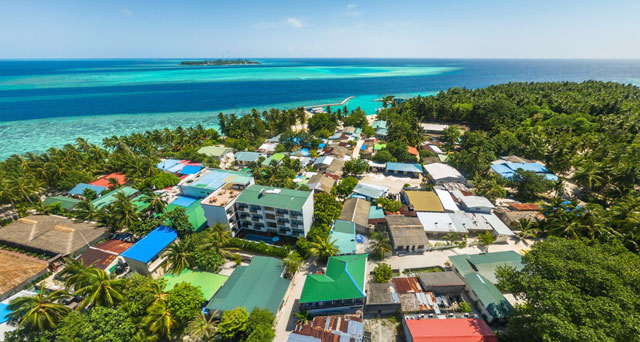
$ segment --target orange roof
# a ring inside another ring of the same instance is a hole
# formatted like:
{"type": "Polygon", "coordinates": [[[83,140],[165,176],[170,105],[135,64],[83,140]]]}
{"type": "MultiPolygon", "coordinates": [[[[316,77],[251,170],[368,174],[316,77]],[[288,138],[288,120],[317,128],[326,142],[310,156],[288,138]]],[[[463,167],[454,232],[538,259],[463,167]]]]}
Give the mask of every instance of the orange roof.
{"type": "Polygon", "coordinates": [[[108,187],[109,187],[109,179],[111,178],[115,178],[118,182],[121,186],[122,185],[126,184],[126,177],[124,174],[120,173],[111,173],[111,174],[101,177],[98,179],[88,184],[99,186],[108,187]]]}
{"type": "Polygon", "coordinates": [[[498,342],[497,338],[484,320],[480,319],[423,319],[415,320],[407,319],[406,324],[414,342],[498,342]]]}
{"type": "Polygon", "coordinates": [[[541,209],[539,205],[535,203],[512,203],[508,206],[515,210],[524,211],[537,211],[541,209]]]}
{"type": "Polygon", "coordinates": [[[398,293],[410,293],[423,292],[423,291],[420,285],[417,277],[393,277],[392,280],[394,287],[398,293]]]}
{"type": "Polygon", "coordinates": [[[113,240],[108,240],[101,243],[95,246],[96,248],[120,254],[127,250],[127,249],[133,245],[133,243],[115,239],[113,240]]]}
{"type": "Polygon", "coordinates": [[[408,152],[413,155],[418,156],[419,154],[418,150],[414,147],[410,146],[408,146],[408,152]]]}

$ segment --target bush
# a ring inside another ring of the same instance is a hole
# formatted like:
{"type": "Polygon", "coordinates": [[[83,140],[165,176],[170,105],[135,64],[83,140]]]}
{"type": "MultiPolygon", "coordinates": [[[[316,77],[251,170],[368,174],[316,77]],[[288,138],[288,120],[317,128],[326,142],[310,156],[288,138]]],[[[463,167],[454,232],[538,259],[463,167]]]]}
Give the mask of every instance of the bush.
{"type": "Polygon", "coordinates": [[[472,311],[470,305],[466,302],[463,302],[459,303],[459,310],[462,312],[470,312],[472,311]]]}
{"type": "Polygon", "coordinates": [[[310,254],[310,249],[309,242],[307,239],[303,238],[298,238],[296,242],[296,250],[300,256],[304,259],[308,258],[310,254]]]}
{"type": "Polygon", "coordinates": [[[146,178],[144,182],[144,186],[153,189],[162,189],[173,186],[177,185],[180,180],[181,179],[171,173],[165,172],[159,172],[153,176],[146,178]]]}
{"type": "Polygon", "coordinates": [[[390,265],[385,263],[380,263],[375,267],[374,272],[374,277],[376,282],[381,283],[385,283],[392,279],[393,273],[393,272],[390,265]]]}
{"type": "Polygon", "coordinates": [[[263,242],[255,242],[244,240],[237,238],[232,238],[227,244],[228,247],[233,247],[248,251],[250,251],[280,258],[285,258],[289,254],[290,250],[289,246],[280,247],[269,245],[263,242]]]}

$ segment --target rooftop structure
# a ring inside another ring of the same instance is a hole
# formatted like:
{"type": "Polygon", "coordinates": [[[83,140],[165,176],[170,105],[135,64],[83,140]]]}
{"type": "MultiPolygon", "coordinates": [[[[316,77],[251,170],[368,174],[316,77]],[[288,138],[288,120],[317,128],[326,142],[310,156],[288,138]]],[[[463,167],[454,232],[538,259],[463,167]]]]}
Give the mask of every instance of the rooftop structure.
{"type": "Polygon", "coordinates": [[[317,192],[323,192],[330,193],[333,186],[336,182],[335,178],[325,174],[316,174],[309,179],[307,186],[311,189],[317,192]]]}
{"type": "Polygon", "coordinates": [[[419,154],[418,150],[417,149],[417,148],[410,146],[408,146],[407,149],[409,154],[416,156],[420,155],[419,154]]]}
{"type": "Polygon", "coordinates": [[[455,272],[448,272],[424,272],[419,274],[418,278],[423,289],[427,291],[431,291],[437,293],[449,293],[464,290],[465,283],[461,277],[455,272]]]}
{"type": "Polygon", "coordinates": [[[120,240],[107,240],[86,250],[79,258],[86,265],[93,265],[93,267],[105,270],[111,265],[112,265],[119,255],[125,251],[133,245],[133,243],[120,240]]]}
{"type": "Polygon", "coordinates": [[[177,234],[175,230],[165,226],[160,226],[151,232],[128,249],[121,255],[128,259],[136,260],[145,263],[147,263],[154,258],[177,238],[177,234]]]}
{"type": "Polygon", "coordinates": [[[460,211],[460,210],[455,201],[449,192],[445,190],[438,189],[434,189],[434,191],[438,197],[443,208],[445,212],[453,212],[460,211]]]}
{"type": "Polygon", "coordinates": [[[280,163],[287,155],[283,153],[274,153],[274,154],[270,156],[263,161],[261,165],[264,166],[270,166],[272,161],[277,161],[275,162],[280,163]]]}
{"type": "Polygon", "coordinates": [[[422,212],[422,211],[429,212],[443,212],[444,209],[438,196],[432,191],[408,191],[404,190],[406,191],[402,191],[402,195],[403,201],[407,204],[409,208],[415,211],[422,212]]]}
{"type": "Polygon", "coordinates": [[[538,204],[534,203],[509,203],[509,208],[513,210],[522,211],[537,211],[541,210],[541,208],[538,204]]]}
{"type": "Polygon", "coordinates": [[[43,203],[45,205],[52,205],[56,203],[60,203],[61,207],[66,210],[68,211],[72,210],[75,206],[81,202],[83,202],[81,200],[64,196],[55,196],[47,198],[46,198],[43,203]]]}
{"type": "Polygon", "coordinates": [[[275,152],[275,150],[278,144],[277,142],[275,143],[265,142],[258,148],[258,152],[265,153],[271,153],[275,152]]]}
{"type": "Polygon", "coordinates": [[[449,127],[448,125],[438,124],[422,123],[420,125],[426,133],[440,133],[449,127]]]}
{"type": "Polygon", "coordinates": [[[382,150],[386,148],[386,144],[382,143],[376,143],[374,146],[374,151],[377,151],[382,150]]]}
{"type": "Polygon", "coordinates": [[[20,290],[28,283],[46,272],[48,265],[46,261],[18,253],[0,250],[0,300],[5,299],[14,292],[20,290]]]}
{"type": "Polygon", "coordinates": [[[334,159],[329,167],[326,168],[326,172],[330,174],[337,175],[341,176],[343,174],[343,170],[345,162],[344,160],[340,159],[334,159]]]}
{"type": "Polygon", "coordinates": [[[389,232],[391,241],[396,251],[418,252],[422,252],[429,244],[425,231],[417,218],[413,217],[406,217],[398,215],[392,215],[388,217],[389,226],[389,232]],[[398,220],[393,220],[398,217],[402,217],[404,222],[393,222],[398,220]]]}
{"type": "Polygon", "coordinates": [[[495,207],[487,198],[479,196],[464,196],[459,199],[464,209],[471,212],[490,213],[495,207]]]}
{"type": "Polygon", "coordinates": [[[462,318],[458,319],[407,319],[404,321],[405,335],[408,341],[419,342],[440,342],[444,341],[451,342],[497,342],[498,339],[489,327],[482,319],[472,318],[462,318]]]}
{"type": "Polygon", "coordinates": [[[316,316],[311,320],[304,324],[298,324],[286,342],[337,342],[362,341],[364,334],[364,327],[362,318],[358,315],[333,315],[331,316],[316,316]]]}
{"type": "Polygon", "coordinates": [[[368,225],[371,204],[370,202],[360,198],[351,197],[344,202],[340,216],[340,220],[345,221],[352,222],[361,227],[361,229],[365,229],[368,225]]]}
{"type": "Polygon", "coordinates": [[[433,180],[435,184],[439,184],[451,182],[458,182],[463,183],[467,180],[454,168],[446,164],[440,163],[434,163],[432,164],[428,164],[424,166],[425,170],[429,175],[429,177],[433,180]]]}
{"type": "Polygon", "coordinates": [[[98,194],[99,194],[106,190],[108,188],[105,186],[91,185],[92,184],[83,183],[79,183],[73,188],[69,191],[69,194],[74,195],[83,195],[85,189],[89,189],[94,191],[98,194]]]}
{"type": "Polygon", "coordinates": [[[353,191],[353,194],[362,196],[366,200],[372,201],[381,197],[385,196],[389,190],[389,187],[378,185],[360,182],[356,186],[353,191]]]}
{"type": "Polygon", "coordinates": [[[193,286],[200,287],[204,297],[202,300],[209,301],[225,283],[229,277],[223,275],[207,272],[197,271],[186,269],[183,272],[177,275],[171,274],[165,274],[162,278],[166,280],[165,291],[170,291],[178,284],[182,282],[190,283],[193,286]]]}
{"type": "Polygon", "coordinates": [[[195,198],[202,198],[206,197],[215,191],[227,184],[237,185],[243,187],[253,183],[253,178],[251,174],[246,172],[217,169],[207,169],[196,175],[190,176],[181,181],[179,185],[180,190],[183,195],[195,198]]]}
{"type": "Polygon", "coordinates": [[[110,180],[111,179],[115,179],[119,185],[123,185],[126,184],[126,177],[124,174],[120,173],[112,173],[101,177],[94,181],[88,184],[99,186],[101,186],[106,188],[111,185],[110,180]]]}
{"type": "Polygon", "coordinates": [[[365,294],[367,259],[368,254],[354,254],[356,255],[335,256],[329,258],[325,274],[311,274],[307,276],[300,299],[300,303],[306,303],[335,301],[358,298],[365,298],[365,294]]]}
{"type": "Polygon", "coordinates": [[[538,163],[521,163],[505,162],[491,165],[491,169],[506,179],[510,179],[515,176],[517,170],[530,171],[542,176],[546,179],[552,181],[557,181],[558,177],[547,170],[542,164],[538,163]]]}
{"type": "Polygon", "coordinates": [[[430,234],[432,233],[439,234],[441,233],[444,234],[451,232],[464,233],[462,234],[469,232],[464,226],[454,225],[450,215],[447,213],[423,212],[417,212],[417,218],[423,227],[424,231],[430,234]]]}
{"type": "Polygon", "coordinates": [[[377,120],[373,122],[372,121],[371,126],[374,130],[380,128],[387,128],[387,121],[381,120],[377,120]]]}
{"type": "Polygon", "coordinates": [[[235,161],[242,164],[247,164],[252,162],[256,162],[262,156],[260,153],[256,152],[251,152],[241,151],[235,153],[235,161]]]}
{"type": "Polygon", "coordinates": [[[111,204],[116,201],[116,195],[121,192],[129,198],[138,193],[138,190],[130,187],[126,187],[119,188],[114,190],[95,199],[91,202],[96,209],[100,209],[111,204]]]}
{"type": "Polygon", "coordinates": [[[405,163],[390,162],[386,162],[386,170],[387,172],[403,174],[420,174],[424,171],[420,164],[405,163]]]}
{"type": "Polygon", "coordinates": [[[293,210],[301,210],[303,205],[312,194],[312,192],[271,187],[260,185],[251,185],[241,193],[237,201],[246,204],[264,205],[293,210]]]}
{"type": "Polygon", "coordinates": [[[356,228],[354,223],[352,222],[337,220],[335,220],[331,229],[330,236],[330,241],[335,241],[335,246],[339,249],[337,255],[341,255],[356,254],[356,228]]]}
{"type": "Polygon", "coordinates": [[[435,153],[438,154],[444,154],[444,153],[438,146],[434,145],[428,145],[429,149],[435,153]]]}
{"type": "Polygon", "coordinates": [[[204,209],[200,202],[196,199],[188,198],[184,197],[180,197],[175,201],[166,206],[165,212],[170,212],[178,208],[183,208],[187,211],[185,213],[194,230],[198,231],[206,226],[207,220],[204,209]]]}
{"type": "Polygon", "coordinates": [[[187,160],[165,159],[158,163],[156,167],[164,171],[168,172],[181,174],[185,175],[197,173],[201,169],[202,165],[199,163],[194,163],[187,160]]]}
{"type": "Polygon", "coordinates": [[[73,254],[81,250],[88,248],[89,244],[98,240],[104,237],[108,234],[108,229],[103,227],[98,227],[95,223],[83,222],[77,222],[60,216],[42,215],[31,215],[17,220],[0,229],[0,241],[57,255],[58,254],[66,255],[73,254]]]}
{"type": "Polygon", "coordinates": [[[217,159],[221,159],[225,157],[225,155],[231,154],[233,151],[233,149],[228,147],[222,146],[204,146],[198,150],[198,153],[206,155],[210,157],[213,157],[217,159]]]}
{"type": "Polygon", "coordinates": [[[222,312],[231,310],[237,307],[243,307],[249,312],[257,307],[269,310],[274,315],[277,313],[289,285],[290,281],[282,276],[284,272],[284,263],[280,260],[275,258],[259,256],[255,256],[252,260],[249,266],[237,266],[232,274],[211,300],[206,307],[210,312],[222,312]]]}

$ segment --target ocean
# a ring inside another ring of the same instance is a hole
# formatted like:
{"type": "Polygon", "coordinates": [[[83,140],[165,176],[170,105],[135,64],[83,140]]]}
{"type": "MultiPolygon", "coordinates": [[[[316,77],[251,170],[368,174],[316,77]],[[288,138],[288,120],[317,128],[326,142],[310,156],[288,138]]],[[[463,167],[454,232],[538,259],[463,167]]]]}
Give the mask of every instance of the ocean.
{"type": "Polygon", "coordinates": [[[350,108],[361,107],[370,114],[374,113],[381,103],[372,101],[384,95],[408,96],[429,95],[454,87],[477,88],[499,83],[523,81],[568,81],[603,80],[640,85],[640,60],[518,60],[392,59],[256,59],[261,65],[225,66],[181,66],[179,59],[120,59],[116,60],[0,60],[0,160],[14,154],[45,151],[49,147],[73,143],[76,137],[83,137],[94,143],[100,143],[104,137],[160,128],[201,124],[207,127],[217,127],[218,112],[242,114],[252,109],[289,108],[339,102],[350,96],[356,96],[346,104],[350,108]]]}

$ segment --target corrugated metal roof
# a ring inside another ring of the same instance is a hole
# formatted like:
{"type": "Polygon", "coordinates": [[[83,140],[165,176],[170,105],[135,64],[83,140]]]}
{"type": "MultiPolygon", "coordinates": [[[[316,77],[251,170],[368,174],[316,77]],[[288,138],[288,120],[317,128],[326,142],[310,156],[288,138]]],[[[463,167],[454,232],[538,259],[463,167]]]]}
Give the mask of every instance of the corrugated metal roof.
{"type": "Polygon", "coordinates": [[[465,178],[461,175],[459,171],[452,167],[446,164],[440,163],[431,163],[433,164],[428,164],[424,167],[427,173],[435,180],[439,180],[443,179],[450,178],[462,181],[464,181],[465,178]]]}
{"type": "Polygon", "coordinates": [[[423,172],[423,169],[421,165],[418,164],[404,163],[388,162],[387,161],[386,166],[387,171],[400,172],[421,173],[423,172]]]}
{"type": "Polygon", "coordinates": [[[177,232],[170,228],[165,226],[160,226],[154,230],[123,253],[121,256],[146,263],[156,256],[177,238],[177,232]]]}
{"type": "Polygon", "coordinates": [[[434,189],[434,191],[438,197],[445,211],[458,211],[460,210],[449,192],[445,190],[438,189],[434,189]]]}

